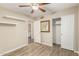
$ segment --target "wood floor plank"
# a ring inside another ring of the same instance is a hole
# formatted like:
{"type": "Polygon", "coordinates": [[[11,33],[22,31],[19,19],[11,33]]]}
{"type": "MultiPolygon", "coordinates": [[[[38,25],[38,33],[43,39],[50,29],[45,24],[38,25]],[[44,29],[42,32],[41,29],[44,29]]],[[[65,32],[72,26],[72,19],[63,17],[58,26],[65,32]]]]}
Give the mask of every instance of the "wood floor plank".
{"type": "Polygon", "coordinates": [[[45,45],[37,43],[33,43],[29,44],[29,45],[24,47],[20,49],[18,49],[15,51],[5,54],[4,56],[78,56],[78,54],[73,52],[73,51],[61,48],[60,47],[60,46],[55,45],[52,47],[45,45]]]}

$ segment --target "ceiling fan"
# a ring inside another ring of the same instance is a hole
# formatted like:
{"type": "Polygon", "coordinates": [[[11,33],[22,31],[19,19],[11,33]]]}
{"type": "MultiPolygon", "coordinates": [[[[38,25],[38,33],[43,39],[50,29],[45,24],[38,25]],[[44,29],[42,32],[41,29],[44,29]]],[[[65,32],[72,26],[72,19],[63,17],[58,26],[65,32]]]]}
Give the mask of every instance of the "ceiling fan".
{"type": "Polygon", "coordinates": [[[24,5],[26,4],[20,5],[18,6],[21,7],[31,7],[32,9],[31,13],[34,13],[34,11],[39,9],[40,11],[45,12],[47,11],[43,8],[44,5],[51,4],[49,3],[32,3],[29,5],[24,5]]]}

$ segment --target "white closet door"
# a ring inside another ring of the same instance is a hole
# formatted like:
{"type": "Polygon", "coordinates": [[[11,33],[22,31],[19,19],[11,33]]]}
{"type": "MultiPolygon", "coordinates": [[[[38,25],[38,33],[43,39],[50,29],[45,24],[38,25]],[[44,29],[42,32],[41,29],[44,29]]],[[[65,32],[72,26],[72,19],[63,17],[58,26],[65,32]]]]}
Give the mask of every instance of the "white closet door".
{"type": "Polygon", "coordinates": [[[74,50],[74,15],[69,15],[61,17],[61,34],[62,32],[61,39],[61,48],[69,49],[70,50],[74,50]]]}
{"type": "Polygon", "coordinates": [[[34,42],[42,43],[41,42],[41,38],[40,33],[41,35],[40,30],[40,21],[38,20],[39,21],[35,21],[34,24],[34,42]]]}

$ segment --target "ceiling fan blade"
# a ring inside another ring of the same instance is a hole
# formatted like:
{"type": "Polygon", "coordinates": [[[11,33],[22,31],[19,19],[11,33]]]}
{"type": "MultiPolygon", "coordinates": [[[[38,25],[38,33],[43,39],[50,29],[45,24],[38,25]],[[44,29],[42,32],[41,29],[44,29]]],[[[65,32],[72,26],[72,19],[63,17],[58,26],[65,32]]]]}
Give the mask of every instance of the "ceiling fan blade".
{"type": "Polygon", "coordinates": [[[39,5],[46,5],[51,3],[39,3],[39,5]]]}
{"type": "Polygon", "coordinates": [[[34,11],[33,8],[31,12],[33,15],[34,11]]]}
{"type": "Polygon", "coordinates": [[[19,5],[19,7],[30,7],[30,5],[19,5]]]}
{"type": "Polygon", "coordinates": [[[43,19],[45,17],[43,16],[40,18],[43,19]]]}
{"type": "Polygon", "coordinates": [[[47,11],[42,8],[40,6],[39,9],[40,10],[43,12],[45,12],[47,11]]]}

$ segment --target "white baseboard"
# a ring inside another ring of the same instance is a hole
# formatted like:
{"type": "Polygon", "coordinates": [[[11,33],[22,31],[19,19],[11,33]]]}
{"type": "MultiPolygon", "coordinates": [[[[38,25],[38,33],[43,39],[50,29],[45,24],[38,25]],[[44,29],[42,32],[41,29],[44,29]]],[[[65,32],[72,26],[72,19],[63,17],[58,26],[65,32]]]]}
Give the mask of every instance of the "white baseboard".
{"type": "MultiPolygon", "coordinates": [[[[44,42],[40,42],[41,45],[42,44],[49,46],[52,46],[52,44],[49,44],[44,42]]],[[[38,43],[39,43],[39,42],[35,42],[38,43]]]]}
{"type": "Polygon", "coordinates": [[[5,52],[1,54],[0,55],[1,56],[11,52],[21,48],[27,45],[25,44],[23,45],[18,47],[11,50],[5,52]]]}
{"type": "Polygon", "coordinates": [[[52,46],[52,44],[46,43],[44,42],[40,43],[48,46],[52,46]]]}

